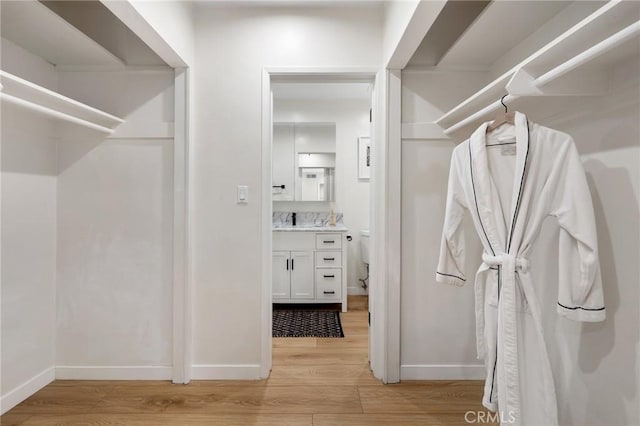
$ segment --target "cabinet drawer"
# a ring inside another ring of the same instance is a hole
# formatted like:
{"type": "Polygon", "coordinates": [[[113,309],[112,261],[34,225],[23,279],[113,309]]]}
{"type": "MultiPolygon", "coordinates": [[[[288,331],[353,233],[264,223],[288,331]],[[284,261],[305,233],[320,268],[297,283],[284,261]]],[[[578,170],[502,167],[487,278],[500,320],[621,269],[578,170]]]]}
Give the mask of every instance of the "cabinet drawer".
{"type": "Polygon", "coordinates": [[[342,247],[342,234],[316,234],[316,249],[338,249],[342,247]]]}
{"type": "Polygon", "coordinates": [[[340,300],[342,296],[342,268],[323,268],[321,269],[316,269],[316,299],[321,300],[340,300]]]}
{"type": "Polygon", "coordinates": [[[342,266],[342,251],[326,251],[324,252],[316,252],[316,264],[315,262],[316,267],[338,267],[338,268],[342,266]]]}
{"type": "Polygon", "coordinates": [[[310,232],[300,232],[272,231],[272,250],[292,251],[296,250],[301,251],[314,250],[315,248],[314,233],[310,232]]]}

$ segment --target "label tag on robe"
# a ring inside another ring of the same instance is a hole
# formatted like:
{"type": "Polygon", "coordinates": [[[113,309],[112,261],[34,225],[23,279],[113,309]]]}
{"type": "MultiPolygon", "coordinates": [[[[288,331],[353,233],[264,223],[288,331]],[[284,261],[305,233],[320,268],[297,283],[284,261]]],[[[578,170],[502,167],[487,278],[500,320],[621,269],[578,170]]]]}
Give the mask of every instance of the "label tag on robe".
{"type": "Polygon", "coordinates": [[[502,156],[515,156],[516,154],[516,145],[502,145],[501,148],[501,152],[502,156]]]}

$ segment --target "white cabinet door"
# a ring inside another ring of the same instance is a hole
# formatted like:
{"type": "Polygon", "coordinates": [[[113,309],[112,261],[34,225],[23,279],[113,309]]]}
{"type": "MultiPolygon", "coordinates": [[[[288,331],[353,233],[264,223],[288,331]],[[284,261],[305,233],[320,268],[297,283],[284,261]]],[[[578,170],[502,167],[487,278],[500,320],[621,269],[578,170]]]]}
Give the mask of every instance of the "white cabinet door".
{"type": "Polygon", "coordinates": [[[286,251],[272,251],[272,295],[274,299],[289,299],[291,296],[290,263],[291,263],[290,256],[290,252],[286,251]]]}
{"type": "Polygon", "coordinates": [[[291,253],[291,297],[294,299],[315,299],[315,286],[313,251],[296,251],[291,253]]]}

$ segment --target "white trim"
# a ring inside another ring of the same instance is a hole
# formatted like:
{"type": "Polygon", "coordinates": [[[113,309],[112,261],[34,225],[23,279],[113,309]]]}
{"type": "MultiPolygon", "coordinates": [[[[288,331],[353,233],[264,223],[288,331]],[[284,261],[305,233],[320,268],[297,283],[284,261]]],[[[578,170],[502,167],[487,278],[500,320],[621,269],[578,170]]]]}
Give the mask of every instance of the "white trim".
{"type": "Polygon", "coordinates": [[[192,380],[258,380],[262,378],[262,366],[257,364],[233,365],[192,365],[192,380]]]}
{"type": "Polygon", "coordinates": [[[450,139],[450,138],[439,125],[433,122],[415,122],[411,123],[402,123],[402,140],[433,140],[450,139]]]}
{"type": "Polygon", "coordinates": [[[0,415],[2,415],[47,385],[55,380],[55,370],[53,366],[41,372],[24,383],[11,390],[0,398],[0,415]]]}
{"type": "Polygon", "coordinates": [[[170,72],[174,69],[167,65],[129,65],[122,64],[120,65],[55,65],[56,71],[68,73],[75,72],[83,73],[86,72],[107,72],[130,71],[134,71],[137,73],[163,73],[170,72]]]}
{"type": "Polygon", "coordinates": [[[272,174],[271,167],[272,160],[271,153],[272,125],[272,101],[271,76],[268,70],[264,69],[262,73],[262,199],[261,214],[262,264],[262,286],[261,319],[262,325],[261,348],[261,366],[260,377],[268,379],[272,364],[272,282],[272,263],[271,259],[272,245],[272,209],[271,191],[272,174]]]}
{"type": "Polygon", "coordinates": [[[386,381],[386,359],[385,354],[386,340],[386,309],[384,301],[386,289],[385,274],[385,245],[386,179],[387,109],[388,83],[387,70],[380,70],[376,76],[372,109],[373,115],[372,148],[371,152],[372,163],[370,187],[371,191],[370,202],[370,249],[371,262],[370,266],[369,307],[370,318],[369,337],[369,356],[370,364],[374,377],[382,381],[386,381]]]}
{"type": "Polygon", "coordinates": [[[152,129],[147,127],[143,128],[132,128],[122,127],[114,129],[113,133],[107,136],[108,140],[115,139],[172,139],[176,136],[175,129],[175,123],[167,122],[162,122],[154,125],[152,129]]]}
{"type": "Polygon", "coordinates": [[[174,109],[175,121],[173,181],[173,320],[173,367],[172,382],[177,383],[189,383],[191,374],[191,364],[192,342],[191,336],[192,320],[191,286],[188,277],[188,203],[189,107],[189,68],[184,68],[175,68],[174,87],[175,96],[174,109]]]}
{"type": "Polygon", "coordinates": [[[122,136],[109,136],[103,139],[105,140],[112,141],[130,141],[134,139],[141,141],[165,141],[170,140],[173,144],[174,135],[166,136],[157,135],[155,136],[143,136],[127,135],[122,136]]]}
{"type": "Polygon", "coordinates": [[[486,370],[484,365],[463,365],[451,364],[447,365],[433,364],[424,364],[420,365],[402,365],[400,377],[402,381],[407,380],[481,380],[486,378],[486,370]]]}
{"type": "Polygon", "coordinates": [[[375,76],[379,69],[370,67],[297,67],[264,67],[262,71],[271,77],[287,77],[287,81],[293,78],[309,79],[318,78],[325,80],[327,76],[338,77],[344,77],[346,80],[353,81],[361,79],[370,80],[375,76]]]}
{"type": "Polygon", "coordinates": [[[385,296],[387,314],[386,319],[386,377],[385,383],[396,383],[400,381],[400,343],[401,327],[400,322],[401,299],[400,295],[401,279],[401,220],[402,216],[401,206],[402,172],[401,166],[402,160],[401,109],[402,97],[401,69],[388,71],[387,141],[386,180],[387,189],[385,203],[386,212],[385,219],[386,237],[385,242],[386,254],[385,259],[387,263],[386,270],[386,283],[387,287],[385,296]]]}
{"type": "Polygon", "coordinates": [[[457,66],[453,65],[446,66],[434,65],[409,65],[401,70],[404,75],[410,74],[429,75],[437,74],[435,75],[445,75],[453,73],[471,73],[475,74],[480,73],[488,73],[492,70],[488,66],[472,65],[457,66]]]}
{"type": "Polygon", "coordinates": [[[55,366],[55,379],[60,380],[172,380],[172,366],[55,366]]]}

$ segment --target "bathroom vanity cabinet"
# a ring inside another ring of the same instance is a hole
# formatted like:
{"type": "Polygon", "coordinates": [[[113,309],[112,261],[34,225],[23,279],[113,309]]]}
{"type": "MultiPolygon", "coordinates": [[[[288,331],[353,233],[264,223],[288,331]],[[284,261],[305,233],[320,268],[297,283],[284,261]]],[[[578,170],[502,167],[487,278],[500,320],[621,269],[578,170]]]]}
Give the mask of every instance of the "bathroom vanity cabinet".
{"type": "Polygon", "coordinates": [[[332,228],[328,231],[318,232],[317,228],[282,228],[273,231],[272,276],[272,289],[273,303],[341,303],[343,312],[347,311],[346,292],[346,229],[338,228],[332,228]]]}

